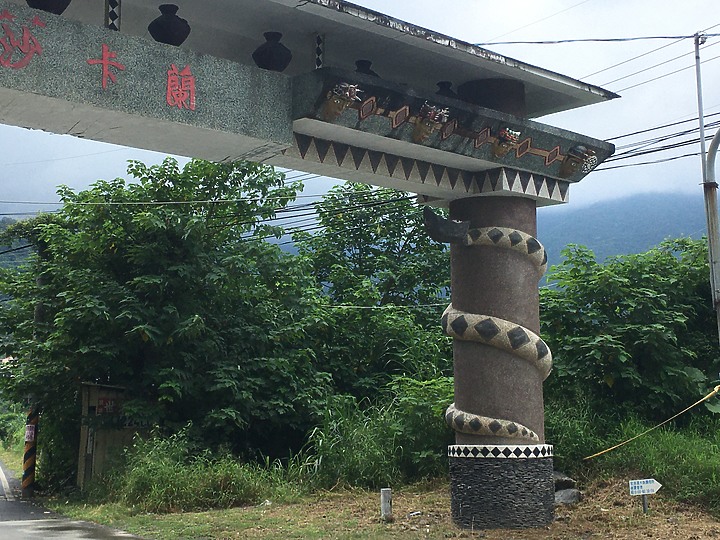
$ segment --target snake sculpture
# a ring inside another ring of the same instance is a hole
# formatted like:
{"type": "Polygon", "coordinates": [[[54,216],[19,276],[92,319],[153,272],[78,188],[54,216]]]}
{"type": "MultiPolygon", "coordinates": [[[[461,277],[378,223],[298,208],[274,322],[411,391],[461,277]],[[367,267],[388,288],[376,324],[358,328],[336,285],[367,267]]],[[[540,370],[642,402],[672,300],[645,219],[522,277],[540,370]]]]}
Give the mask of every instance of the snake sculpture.
{"type": "MultiPolygon", "coordinates": [[[[485,344],[510,353],[537,368],[542,380],[546,379],[552,367],[552,355],[546,343],[531,330],[510,321],[488,315],[469,313],[455,309],[451,304],[444,312],[442,318],[443,331],[453,338],[485,344]]],[[[544,273],[547,266],[547,255],[544,248],[536,238],[522,231],[501,227],[471,228],[469,222],[454,222],[436,215],[428,206],[424,210],[425,225],[430,237],[438,241],[460,244],[466,246],[490,246],[518,251],[527,257],[538,269],[538,280],[544,273]]],[[[460,410],[453,403],[447,409],[445,415],[446,422],[455,430],[466,434],[511,438],[536,444],[540,439],[536,433],[519,423],[509,420],[484,416],[460,410]]]]}

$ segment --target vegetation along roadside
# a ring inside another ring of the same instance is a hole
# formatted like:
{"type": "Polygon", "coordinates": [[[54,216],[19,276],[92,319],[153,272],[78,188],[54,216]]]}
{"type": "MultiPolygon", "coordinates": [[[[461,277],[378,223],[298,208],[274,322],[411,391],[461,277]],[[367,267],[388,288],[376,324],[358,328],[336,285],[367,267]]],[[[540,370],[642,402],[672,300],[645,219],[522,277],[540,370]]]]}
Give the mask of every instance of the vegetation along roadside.
{"type": "MultiPolygon", "coordinates": [[[[447,519],[445,447],[454,437],[441,415],[453,396],[451,343],[437,322],[449,298],[448,247],[432,242],[423,231],[421,211],[406,194],[354,184],[336,187],[318,203],[296,202],[301,184],[286,181],[270,167],[246,162],[217,164],[194,160],[181,168],[170,158],[160,166],[129,165],[134,181],[100,181],[79,194],[61,187],[62,210],[11,225],[0,238],[2,245],[30,242],[35,248],[22,264],[0,269],[0,327],[2,411],[0,435],[12,448],[24,415],[17,406],[29,397],[42,409],[37,484],[53,508],[73,516],[95,519],[155,538],[234,538],[252,534],[259,538],[370,538],[404,534],[460,534],[447,519]],[[80,420],[80,385],[83,381],[126,388],[121,412],[129,424],[152,426],[82,493],[75,491],[80,420]],[[398,522],[377,524],[376,490],[387,485],[398,491],[398,522]],[[285,242],[293,242],[294,252],[282,249],[285,242]],[[422,520],[406,516],[421,510],[422,520]]],[[[542,333],[553,351],[555,368],[546,385],[546,436],[555,446],[555,466],[579,479],[589,496],[612,498],[628,508],[626,525],[644,527],[616,486],[632,477],[656,477],[664,485],[661,499],[670,520],[681,504],[711,520],[720,514],[717,399],[615,452],[587,462],[582,458],[653,426],[709,392],[720,370],[715,318],[711,305],[704,241],[682,238],[666,241],[646,253],[612,258],[601,264],[584,246],[569,246],[541,289],[542,333]]],[[[588,515],[568,522],[606,522],[588,515]]]]}

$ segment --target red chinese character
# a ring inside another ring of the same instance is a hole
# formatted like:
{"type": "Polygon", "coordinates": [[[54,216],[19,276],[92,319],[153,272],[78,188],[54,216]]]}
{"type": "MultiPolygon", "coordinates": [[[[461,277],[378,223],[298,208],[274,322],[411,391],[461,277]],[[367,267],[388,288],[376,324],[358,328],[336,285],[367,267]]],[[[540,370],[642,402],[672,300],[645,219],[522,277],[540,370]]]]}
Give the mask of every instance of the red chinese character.
{"type": "Polygon", "coordinates": [[[195,78],[191,72],[190,66],[188,64],[182,71],[178,71],[177,65],[172,64],[171,68],[168,72],[166,101],[169,106],[181,109],[185,108],[191,110],[195,110],[195,78]]]}
{"type": "MultiPolygon", "coordinates": [[[[19,40],[10,24],[14,22],[15,16],[10,13],[5,9],[0,15],[0,20],[7,21],[2,23],[3,36],[0,39],[2,50],[0,54],[0,66],[15,69],[20,69],[26,67],[30,62],[35,54],[40,55],[43,51],[42,47],[37,39],[32,33],[28,26],[21,26],[22,36],[19,40]],[[14,62],[13,57],[19,52],[23,56],[14,62]]],[[[33,26],[40,26],[34,21],[33,26]]]]}
{"type": "Polygon", "coordinates": [[[125,66],[114,60],[113,59],[117,58],[117,53],[110,51],[108,45],[103,43],[102,48],[102,59],[88,59],[87,63],[91,65],[102,64],[102,88],[107,89],[108,80],[115,83],[117,78],[115,74],[109,70],[112,67],[121,71],[125,70],[125,66]]]}

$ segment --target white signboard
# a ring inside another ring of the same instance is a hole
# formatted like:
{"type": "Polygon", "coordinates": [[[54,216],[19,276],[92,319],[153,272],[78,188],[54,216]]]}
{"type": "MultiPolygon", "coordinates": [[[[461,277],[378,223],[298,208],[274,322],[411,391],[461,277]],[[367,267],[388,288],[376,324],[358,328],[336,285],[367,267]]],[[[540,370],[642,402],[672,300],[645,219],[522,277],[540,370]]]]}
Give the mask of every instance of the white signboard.
{"type": "Polygon", "coordinates": [[[663,485],[651,478],[652,479],[648,479],[630,480],[629,483],[630,495],[644,495],[653,494],[657,492],[663,485]]]}

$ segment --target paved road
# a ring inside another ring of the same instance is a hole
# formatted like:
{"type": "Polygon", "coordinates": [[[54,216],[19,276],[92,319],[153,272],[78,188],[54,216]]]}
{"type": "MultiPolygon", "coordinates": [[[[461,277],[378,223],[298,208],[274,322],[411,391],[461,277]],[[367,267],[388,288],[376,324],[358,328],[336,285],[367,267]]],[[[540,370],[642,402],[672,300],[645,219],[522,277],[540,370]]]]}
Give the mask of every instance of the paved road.
{"type": "Polygon", "coordinates": [[[85,522],[71,520],[55,514],[24,500],[20,500],[20,487],[18,482],[10,476],[7,470],[0,462],[0,540],[65,539],[81,539],[106,540],[123,538],[128,539],[138,539],[138,537],[119,531],[85,522]]]}

